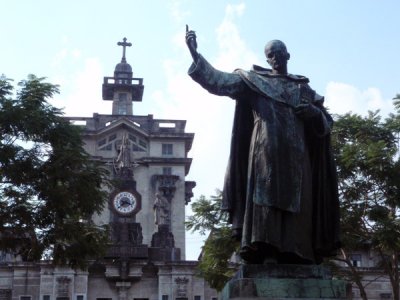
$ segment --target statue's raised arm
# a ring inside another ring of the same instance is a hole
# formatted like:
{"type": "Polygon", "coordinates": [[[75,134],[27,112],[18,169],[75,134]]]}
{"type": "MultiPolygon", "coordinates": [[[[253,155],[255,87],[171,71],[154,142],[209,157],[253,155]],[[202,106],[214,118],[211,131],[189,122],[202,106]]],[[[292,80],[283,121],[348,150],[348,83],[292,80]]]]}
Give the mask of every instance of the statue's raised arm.
{"type": "Polygon", "coordinates": [[[197,51],[197,40],[195,31],[189,29],[188,25],[186,25],[186,34],[185,38],[187,46],[193,59],[193,62],[188,71],[189,76],[209,92],[216,95],[225,96],[236,98],[236,95],[241,94],[247,89],[247,85],[243,81],[239,75],[235,73],[229,73],[217,70],[197,51]]]}
{"type": "Polygon", "coordinates": [[[188,25],[186,25],[186,43],[188,47],[194,62],[197,62],[199,54],[198,55],[197,48],[197,43],[195,31],[189,29],[188,25]]]}

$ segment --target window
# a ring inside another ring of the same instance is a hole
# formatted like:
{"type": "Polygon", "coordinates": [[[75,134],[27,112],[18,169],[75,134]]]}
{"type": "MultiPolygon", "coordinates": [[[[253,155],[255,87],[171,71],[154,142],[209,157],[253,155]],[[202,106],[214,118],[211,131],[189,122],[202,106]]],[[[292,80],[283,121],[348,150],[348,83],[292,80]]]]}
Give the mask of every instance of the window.
{"type": "Polygon", "coordinates": [[[127,99],[127,94],[125,93],[119,93],[119,101],[126,101],[127,99]]]}
{"type": "Polygon", "coordinates": [[[162,300],[168,300],[168,295],[162,295],[162,300]]]}
{"type": "Polygon", "coordinates": [[[0,299],[7,300],[11,300],[12,298],[12,290],[10,289],[0,289],[0,299]]]}
{"type": "Polygon", "coordinates": [[[76,300],[84,300],[85,296],[84,298],[84,295],[76,295],[76,300]]]}
{"type": "Polygon", "coordinates": [[[137,139],[134,135],[130,134],[129,135],[129,139],[134,142],[136,143],[137,141],[137,139]]]}
{"type": "Polygon", "coordinates": [[[43,295],[42,298],[42,300],[50,300],[50,295],[43,295]]]}
{"type": "Polygon", "coordinates": [[[112,144],[108,144],[108,145],[98,150],[105,151],[111,151],[112,149],[112,144]]]}
{"type": "MultiPolygon", "coordinates": [[[[129,84],[130,80],[128,79],[118,79],[117,82],[119,84],[129,84]]],[[[119,78],[123,77],[127,77],[127,74],[118,74],[118,75],[119,78]]]]}
{"type": "Polygon", "coordinates": [[[127,107],[126,103],[119,103],[118,108],[118,114],[121,115],[126,115],[127,113],[127,107]]]}
{"type": "Polygon", "coordinates": [[[132,151],[139,152],[145,152],[145,150],[136,145],[133,144],[132,147],[132,151]]]}
{"type": "Polygon", "coordinates": [[[32,297],[30,296],[20,296],[20,300],[31,300],[32,297]]]}
{"type": "Polygon", "coordinates": [[[139,145],[143,147],[143,148],[147,148],[147,145],[145,141],[141,140],[139,140],[139,145]]]}
{"type": "Polygon", "coordinates": [[[116,134],[112,134],[114,135],[109,136],[108,140],[109,142],[115,140],[117,135],[116,134]]]}
{"type": "Polygon", "coordinates": [[[172,168],[170,167],[163,167],[163,169],[162,174],[165,175],[172,175],[172,168]]]}
{"type": "Polygon", "coordinates": [[[2,262],[6,261],[7,257],[7,254],[4,252],[0,252],[0,262],[2,262]]]}
{"type": "Polygon", "coordinates": [[[211,300],[218,300],[218,298],[216,297],[212,297],[211,300]]]}
{"type": "Polygon", "coordinates": [[[173,153],[173,144],[162,144],[162,155],[172,155],[173,153]]]}
{"type": "Polygon", "coordinates": [[[106,143],[106,139],[102,139],[104,140],[100,140],[98,143],[98,145],[99,147],[105,144],[106,143]]]}
{"type": "Polygon", "coordinates": [[[197,295],[195,297],[194,295],[194,300],[201,300],[201,296],[197,295]]]}
{"type": "Polygon", "coordinates": [[[361,265],[361,255],[359,254],[352,254],[351,256],[350,254],[350,259],[353,266],[356,267],[360,267],[361,265]]]}

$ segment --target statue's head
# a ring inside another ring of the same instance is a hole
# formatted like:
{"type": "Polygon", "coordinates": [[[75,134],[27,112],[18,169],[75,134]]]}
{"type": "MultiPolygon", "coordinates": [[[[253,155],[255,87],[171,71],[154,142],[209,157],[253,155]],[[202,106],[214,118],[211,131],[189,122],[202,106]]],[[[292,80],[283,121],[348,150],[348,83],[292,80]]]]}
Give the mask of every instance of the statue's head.
{"type": "Polygon", "coordinates": [[[287,50],[286,46],[282,41],[278,40],[272,40],[266,44],[264,52],[267,59],[268,64],[270,65],[274,73],[279,74],[287,74],[287,62],[290,58],[290,55],[287,50]]]}

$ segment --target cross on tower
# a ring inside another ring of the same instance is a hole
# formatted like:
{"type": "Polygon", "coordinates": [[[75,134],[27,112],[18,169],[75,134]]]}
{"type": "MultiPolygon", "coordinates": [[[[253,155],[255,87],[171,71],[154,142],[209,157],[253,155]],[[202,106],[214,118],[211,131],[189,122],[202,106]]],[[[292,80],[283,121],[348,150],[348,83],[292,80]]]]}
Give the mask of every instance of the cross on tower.
{"type": "Polygon", "coordinates": [[[126,63],[125,53],[126,51],[126,47],[131,47],[132,45],[132,43],[128,43],[126,42],[127,38],[125,36],[123,39],[123,42],[118,42],[117,44],[118,46],[122,46],[123,48],[123,55],[121,61],[121,62],[126,63]]]}

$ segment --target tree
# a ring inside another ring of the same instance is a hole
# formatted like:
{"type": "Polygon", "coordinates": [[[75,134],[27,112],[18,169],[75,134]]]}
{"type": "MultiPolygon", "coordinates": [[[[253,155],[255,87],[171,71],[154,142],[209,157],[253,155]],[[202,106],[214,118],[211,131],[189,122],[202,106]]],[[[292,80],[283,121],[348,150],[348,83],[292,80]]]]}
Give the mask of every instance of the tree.
{"type": "Polygon", "coordinates": [[[240,244],[232,238],[232,232],[230,224],[228,222],[228,216],[226,212],[221,211],[222,193],[217,189],[216,196],[211,196],[209,200],[202,196],[192,204],[193,215],[188,217],[186,224],[187,229],[194,232],[197,231],[202,235],[209,234],[202,249],[201,258],[198,267],[198,274],[205,279],[211,287],[220,291],[235,272],[235,269],[230,261],[230,259],[237,249],[240,244]]]}
{"type": "Polygon", "coordinates": [[[366,300],[365,287],[362,283],[360,275],[352,265],[347,253],[353,250],[359,250],[360,246],[367,245],[380,257],[380,266],[389,277],[392,287],[393,298],[399,300],[399,278],[398,259],[400,252],[400,176],[399,142],[400,124],[400,97],[395,101],[396,113],[383,120],[378,112],[371,112],[365,117],[355,114],[349,113],[336,118],[333,134],[333,146],[335,153],[338,170],[339,191],[341,203],[341,222],[343,246],[341,259],[349,266],[351,277],[360,289],[362,297],[366,300]]]}
{"type": "Polygon", "coordinates": [[[3,75],[0,79],[0,244],[0,250],[21,254],[24,260],[30,261],[45,258],[51,258],[55,264],[67,264],[73,267],[84,267],[88,258],[94,258],[103,253],[108,242],[108,233],[106,228],[96,226],[90,221],[92,214],[101,212],[107,196],[102,187],[107,184],[106,171],[91,161],[89,155],[84,151],[79,128],[71,124],[62,117],[62,112],[47,102],[55,94],[59,92],[58,86],[44,82],[44,78],[39,78],[32,75],[18,83],[19,88],[15,94],[12,81],[3,75]]]}

